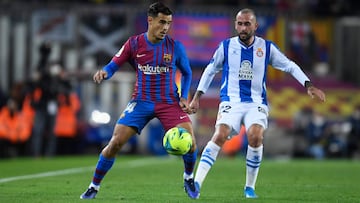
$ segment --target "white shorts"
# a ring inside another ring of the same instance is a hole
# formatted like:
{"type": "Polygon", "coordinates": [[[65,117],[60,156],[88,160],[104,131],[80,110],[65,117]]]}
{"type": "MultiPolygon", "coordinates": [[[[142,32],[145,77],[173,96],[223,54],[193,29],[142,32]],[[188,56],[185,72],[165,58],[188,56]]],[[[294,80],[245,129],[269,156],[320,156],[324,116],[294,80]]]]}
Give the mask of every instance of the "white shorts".
{"type": "Polygon", "coordinates": [[[253,124],[257,124],[261,125],[266,130],[268,126],[268,108],[266,105],[253,103],[246,103],[232,102],[224,101],[219,104],[219,108],[217,118],[216,125],[225,124],[232,128],[232,130],[229,136],[237,135],[240,131],[241,125],[244,124],[246,131],[253,124]]]}

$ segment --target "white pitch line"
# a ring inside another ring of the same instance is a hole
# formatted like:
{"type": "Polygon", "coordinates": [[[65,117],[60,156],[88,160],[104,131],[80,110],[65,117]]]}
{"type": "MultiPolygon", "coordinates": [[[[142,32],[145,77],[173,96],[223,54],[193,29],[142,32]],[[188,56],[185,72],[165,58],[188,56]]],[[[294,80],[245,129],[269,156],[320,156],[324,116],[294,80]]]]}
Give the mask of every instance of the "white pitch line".
{"type": "Polygon", "coordinates": [[[70,174],[79,173],[90,170],[94,170],[94,167],[84,167],[80,168],[76,168],[61,170],[48,172],[33,174],[20,176],[16,176],[7,178],[4,178],[0,179],[0,183],[4,183],[9,182],[20,180],[32,179],[46,177],[63,175],[70,174]]]}
{"type": "MultiPolygon", "coordinates": [[[[60,170],[48,172],[34,174],[19,176],[15,176],[6,178],[2,178],[0,179],[0,183],[4,183],[9,182],[20,180],[33,179],[46,177],[57,176],[63,175],[80,173],[88,171],[93,171],[95,168],[95,166],[90,166],[92,167],[87,167],[75,168],[60,170]]],[[[125,163],[124,165],[120,165],[120,167],[127,167],[132,168],[134,167],[147,165],[156,164],[155,162],[154,164],[154,159],[142,159],[140,160],[134,160],[130,162],[125,163]]]]}

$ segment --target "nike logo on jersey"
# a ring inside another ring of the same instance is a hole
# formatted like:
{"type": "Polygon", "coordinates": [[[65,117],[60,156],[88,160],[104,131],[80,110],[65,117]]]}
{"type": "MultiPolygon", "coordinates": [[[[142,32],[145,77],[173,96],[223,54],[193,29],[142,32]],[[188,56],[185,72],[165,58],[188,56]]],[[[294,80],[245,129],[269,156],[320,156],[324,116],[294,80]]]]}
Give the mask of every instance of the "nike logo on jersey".
{"type": "Polygon", "coordinates": [[[147,54],[137,54],[136,57],[139,58],[145,56],[147,54]]]}
{"type": "Polygon", "coordinates": [[[187,117],[188,116],[180,116],[180,119],[183,119],[187,117]]]}

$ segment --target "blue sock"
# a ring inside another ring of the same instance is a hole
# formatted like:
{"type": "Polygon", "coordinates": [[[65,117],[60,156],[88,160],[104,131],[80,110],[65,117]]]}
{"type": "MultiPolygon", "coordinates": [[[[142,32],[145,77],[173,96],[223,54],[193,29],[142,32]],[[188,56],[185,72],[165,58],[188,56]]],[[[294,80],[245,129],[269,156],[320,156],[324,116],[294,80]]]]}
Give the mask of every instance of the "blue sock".
{"type": "Polygon", "coordinates": [[[184,179],[188,179],[193,177],[193,174],[197,157],[198,152],[197,148],[193,153],[188,153],[182,156],[183,157],[184,165],[184,179]]]}
{"type": "Polygon", "coordinates": [[[98,186],[99,185],[106,174],[110,169],[115,161],[115,158],[105,158],[101,153],[99,157],[99,158],[94,174],[92,182],[93,184],[98,186]]]}

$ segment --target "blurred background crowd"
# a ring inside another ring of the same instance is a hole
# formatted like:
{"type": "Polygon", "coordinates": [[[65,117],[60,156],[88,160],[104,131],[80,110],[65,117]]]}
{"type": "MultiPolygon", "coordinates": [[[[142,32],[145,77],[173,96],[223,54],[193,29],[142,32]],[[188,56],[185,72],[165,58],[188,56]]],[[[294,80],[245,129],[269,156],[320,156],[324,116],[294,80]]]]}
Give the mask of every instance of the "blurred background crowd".
{"type": "MultiPolygon", "coordinates": [[[[129,36],[146,31],[146,9],[153,1],[107,0],[74,0],[69,3],[52,0],[0,0],[0,158],[6,158],[23,156],[46,157],[61,155],[98,153],[111,136],[113,126],[130,97],[135,77],[130,67],[125,66],[109,81],[99,85],[94,84],[91,79],[93,73],[107,63],[129,36]]],[[[260,26],[257,34],[275,42],[286,55],[299,64],[317,86],[326,91],[327,99],[326,103],[314,102],[308,97],[304,88],[295,81],[292,77],[269,68],[268,83],[268,94],[270,105],[270,124],[265,136],[265,156],[276,158],[342,158],[355,159],[360,158],[360,93],[360,2],[353,0],[203,0],[163,0],[175,11],[170,35],[184,44],[193,69],[192,94],[197,86],[201,74],[220,41],[234,34],[234,17],[238,10],[245,7],[253,8],[257,13],[260,26]]],[[[216,76],[208,93],[202,98],[200,111],[192,117],[200,151],[211,137],[217,113],[218,93],[220,78],[216,76]]],[[[157,120],[153,120],[140,135],[131,139],[121,153],[166,155],[162,145],[163,130],[157,120]]],[[[235,156],[242,153],[246,144],[246,132],[242,131],[239,135],[226,143],[222,152],[224,156],[235,156]]]]}

